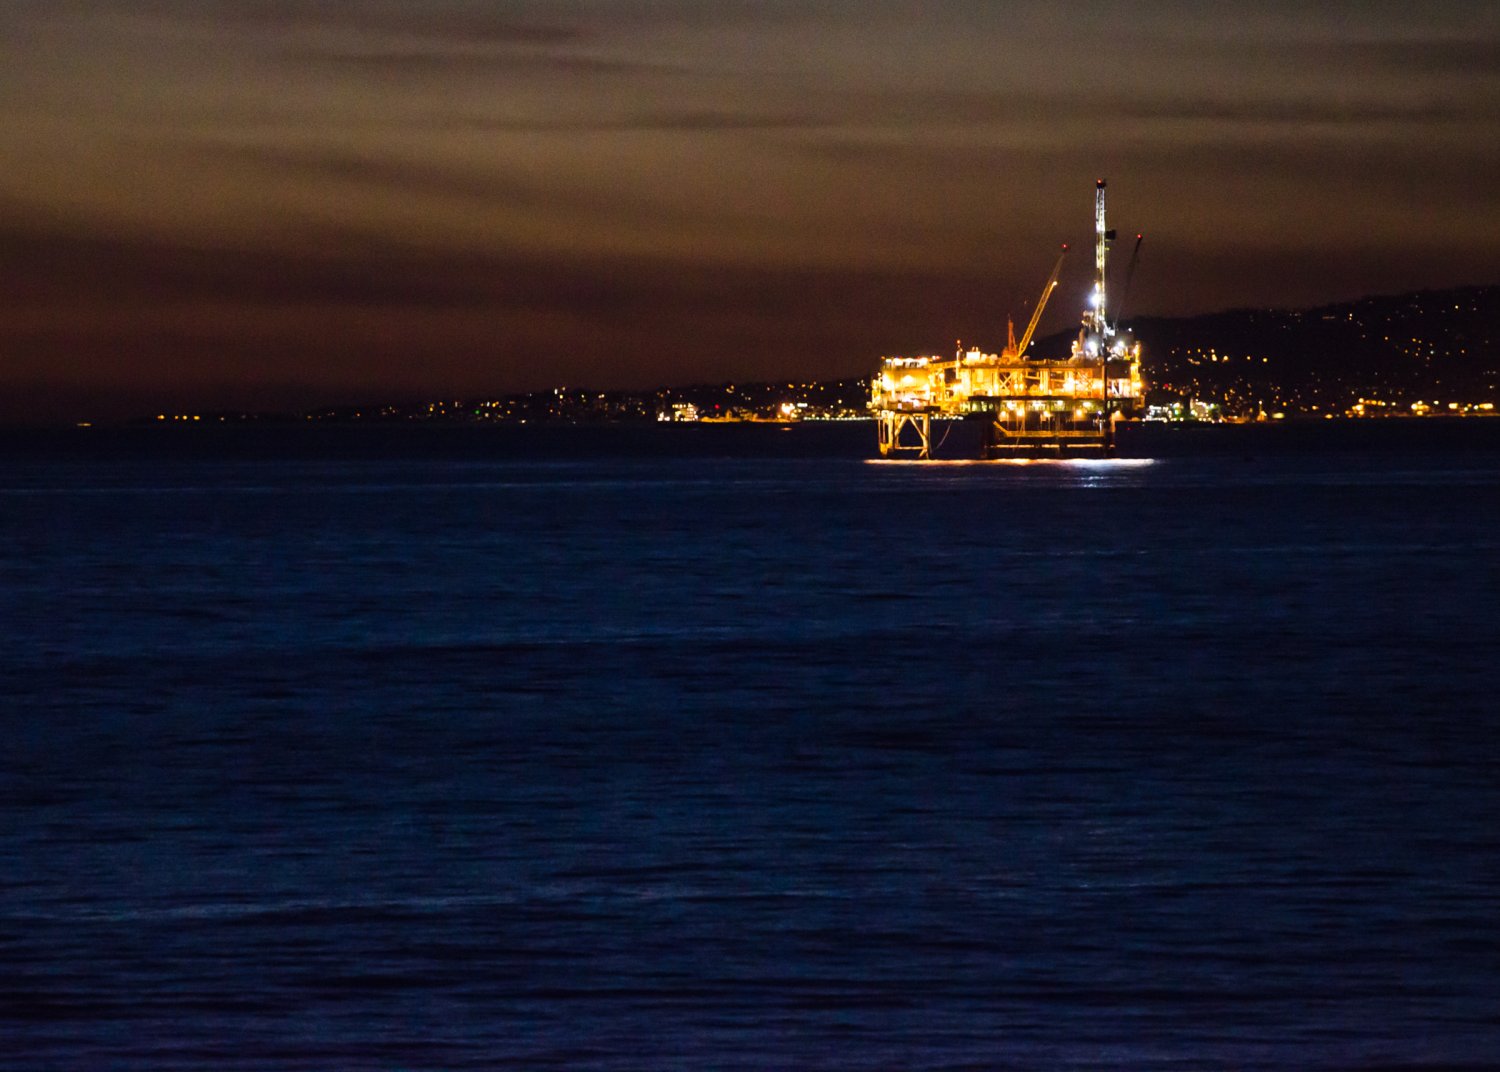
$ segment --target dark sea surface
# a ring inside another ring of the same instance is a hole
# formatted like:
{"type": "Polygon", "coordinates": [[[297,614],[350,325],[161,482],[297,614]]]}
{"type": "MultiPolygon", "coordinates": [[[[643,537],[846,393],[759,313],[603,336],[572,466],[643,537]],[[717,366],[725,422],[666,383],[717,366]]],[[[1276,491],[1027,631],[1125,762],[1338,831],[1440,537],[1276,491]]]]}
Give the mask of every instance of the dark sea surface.
{"type": "Polygon", "coordinates": [[[0,455],[0,1070],[1436,1069],[1500,1064],[1500,448],[1398,438],[1373,440],[1155,439],[1157,459],[1084,464],[902,466],[864,460],[873,431],[860,427],[683,438],[678,430],[578,432],[567,449],[540,439],[239,439],[13,437],[0,455]]]}

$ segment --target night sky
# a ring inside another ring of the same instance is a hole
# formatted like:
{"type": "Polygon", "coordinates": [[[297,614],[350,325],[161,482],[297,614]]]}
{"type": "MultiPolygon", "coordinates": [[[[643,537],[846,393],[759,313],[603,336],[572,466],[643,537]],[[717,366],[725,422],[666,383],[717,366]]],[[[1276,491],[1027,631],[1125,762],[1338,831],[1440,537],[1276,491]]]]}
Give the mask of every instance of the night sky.
{"type": "Polygon", "coordinates": [[[0,0],[0,419],[70,419],[196,407],[274,407],[508,391],[558,385],[603,387],[864,374],[882,353],[946,351],[956,338],[998,349],[1010,314],[1023,323],[1063,241],[1077,246],[1042,331],[1075,323],[1088,271],[1094,179],[1108,177],[1112,224],[1148,235],[1127,312],[1174,314],[1249,305],[1299,305],[1407,289],[1500,281],[1500,5],[1490,0],[1239,4],[1157,3],[718,0],[509,0],[0,0]]]}

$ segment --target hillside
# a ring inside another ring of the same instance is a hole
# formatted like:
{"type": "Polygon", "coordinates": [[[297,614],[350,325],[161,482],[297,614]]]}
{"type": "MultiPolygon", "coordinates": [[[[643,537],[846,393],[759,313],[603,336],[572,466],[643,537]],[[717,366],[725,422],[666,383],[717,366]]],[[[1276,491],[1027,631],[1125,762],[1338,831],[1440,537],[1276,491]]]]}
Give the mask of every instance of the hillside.
{"type": "MultiPolygon", "coordinates": [[[[1375,297],[1303,310],[1238,310],[1185,318],[1140,317],[1126,322],[1143,344],[1143,366],[1152,402],[1197,399],[1221,405],[1226,413],[1251,413],[1257,408],[1291,412],[1342,411],[1364,399],[1368,410],[1407,409],[1419,402],[1438,408],[1500,402],[1500,286],[1482,286],[1375,297]]],[[[1066,336],[1055,336],[1036,351],[1046,353],[1066,345],[1066,336]]]]}

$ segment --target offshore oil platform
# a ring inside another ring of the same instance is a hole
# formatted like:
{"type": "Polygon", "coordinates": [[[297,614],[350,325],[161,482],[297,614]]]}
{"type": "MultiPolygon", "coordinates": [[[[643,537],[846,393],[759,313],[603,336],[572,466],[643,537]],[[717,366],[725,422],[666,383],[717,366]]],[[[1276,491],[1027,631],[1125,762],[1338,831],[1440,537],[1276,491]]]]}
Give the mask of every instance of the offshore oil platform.
{"type": "MultiPolygon", "coordinates": [[[[1017,457],[1108,456],[1114,452],[1116,422],[1139,416],[1144,389],[1140,374],[1140,345],[1107,316],[1107,255],[1116,233],[1105,225],[1105,180],[1097,181],[1095,203],[1095,283],[1069,356],[1052,359],[1027,357],[1027,351],[1062,267],[1068,248],[1065,244],[1019,342],[1010,327],[1007,344],[999,355],[960,345],[954,357],[885,357],[872,383],[869,407],[876,420],[881,456],[933,460],[956,427],[979,425],[978,456],[986,459],[1017,457]],[[934,444],[934,422],[946,427],[943,438],[934,444]]],[[[961,435],[952,456],[974,456],[973,435],[961,435]]],[[[1138,234],[1123,290],[1127,290],[1139,255],[1141,238],[1138,234]]]]}

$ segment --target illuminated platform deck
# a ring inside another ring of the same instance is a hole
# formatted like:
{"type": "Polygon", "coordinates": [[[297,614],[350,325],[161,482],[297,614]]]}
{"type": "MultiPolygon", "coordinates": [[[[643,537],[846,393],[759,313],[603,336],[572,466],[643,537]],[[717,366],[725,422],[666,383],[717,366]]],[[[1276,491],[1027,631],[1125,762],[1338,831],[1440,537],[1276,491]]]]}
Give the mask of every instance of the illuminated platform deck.
{"type": "Polygon", "coordinates": [[[1142,393],[1137,346],[1117,357],[1051,361],[1028,361],[971,350],[957,354],[954,359],[887,357],[872,385],[871,409],[876,417],[881,456],[933,458],[938,450],[932,439],[932,420],[961,419],[983,421],[980,457],[996,457],[1014,454],[1108,453],[1113,447],[1113,423],[1136,415],[1142,393]]]}

